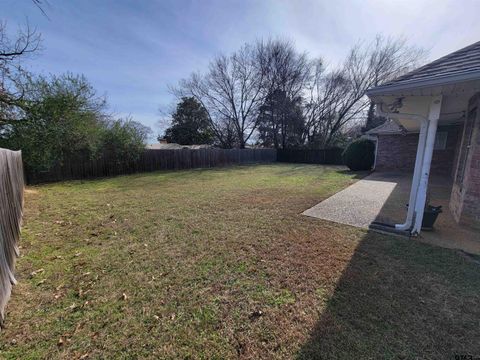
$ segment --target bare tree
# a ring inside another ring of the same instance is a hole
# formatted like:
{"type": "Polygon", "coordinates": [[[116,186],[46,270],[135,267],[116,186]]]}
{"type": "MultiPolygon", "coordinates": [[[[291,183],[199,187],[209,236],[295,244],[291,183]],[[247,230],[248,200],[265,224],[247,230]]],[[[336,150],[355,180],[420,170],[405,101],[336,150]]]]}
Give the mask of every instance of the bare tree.
{"type": "Polygon", "coordinates": [[[40,11],[43,15],[44,16],[49,20],[51,20],[50,19],[47,14],[44,8],[45,5],[49,6],[50,4],[45,0],[32,0],[32,1],[34,4],[40,11]]]}
{"type": "MultiPolygon", "coordinates": [[[[370,87],[380,85],[406,73],[419,66],[426,58],[427,53],[424,49],[408,45],[406,38],[394,38],[377,35],[370,47],[364,54],[369,56],[369,62],[368,66],[370,75],[370,87]]],[[[365,129],[373,128],[376,124],[375,107],[374,102],[369,101],[366,125],[365,129]]],[[[357,50],[362,55],[361,48],[357,50]]]]}
{"type": "Polygon", "coordinates": [[[267,41],[258,41],[256,45],[258,61],[264,75],[264,80],[263,87],[265,92],[268,93],[278,90],[285,92],[288,97],[294,98],[301,95],[311,74],[311,67],[312,63],[309,61],[307,53],[299,53],[291,41],[279,39],[273,40],[271,39],[267,41]]]}
{"type": "Polygon", "coordinates": [[[306,129],[305,140],[309,146],[324,148],[333,145],[335,140],[343,126],[353,119],[361,110],[361,105],[354,109],[357,93],[352,87],[351,83],[342,70],[333,71],[325,74],[322,69],[317,69],[317,71],[310,89],[310,94],[309,101],[305,104],[306,124],[306,129]]]}
{"type": "Polygon", "coordinates": [[[311,61],[305,53],[298,53],[291,42],[283,40],[258,41],[253,46],[247,44],[230,56],[222,55],[213,60],[205,74],[195,73],[181,82],[174,92],[178,97],[193,96],[206,108],[216,137],[223,147],[244,147],[261,122],[261,135],[276,147],[286,147],[287,138],[295,139],[295,143],[302,142],[314,147],[326,147],[334,145],[347,127],[364,119],[368,108],[373,114],[373,106],[364,94],[368,88],[381,84],[404,73],[418,65],[425,55],[424,50],[408,45],[404,38],[390,38],[378,36],[370,43],[360,42],[352,48],[339,68],[327,70],[320,59],[311,61]],[[302,131],[301,137],[291,136],[291,131],[302,131]],[[303,114],[293,108],[302,105],[303,114]]]}
{"type": "Polygon", "coordinates": [[[352,48],[343,64],[339,69],[327,72],[319,65],[309,87],[309,96],[305,108],[307,123],[307,130],[305,136],[306,141],[315,146],[326,147],[333,145],[343,129],[355,120],[364,115],[369,106],[372,106],[364,94],[368,88],[382,84],[414,68],[425,56],[425,51],[415,47],[409,46],[403,38],[387,38],[378,35],[372,43],[359,43],[352,48]]]}
{"type": "Polygon", "coordinates": [[[178,87],[173,89],[174,94],[180,97],[187,96],[194,96],[206,109],[217,139],[223,147],[232,147],[237,146],[243,149],[257,127],[258,109],[262,100],[262,86],[264,75],[257,61],[256,51],[255,47],[246,44],[239,50],[229,56],[223,55],[217,57],[210,63],[208,72],[204,74],[194,73],[187,79],[181,81],[178,87]]]}
{"type": "Polygon", "coordinates": [[[277,39],[257,42],[257,51],[258,61],[264,74],[263,93],[264,102],[260,113],[262,125],[262,131],[261,138],[268,138],[275,148],[285,148],[290,145],[288,139],[295,139],[294,143],[298,143],[297,138],[301,138],[303,126],[303,115],[296,111],[296,107],[301,103],[305,87],[311,76],[312,63],[308,58],[307,54],[297,52],[292,42],[285,40],[277,39]]]}
{"type": "Polygon", "coordinates": [[[38,50],[41,39],[39,34],[27,24],[24,29],[19,30],[14,40],[9,37],[7,31],[6,23],[0,21],[0,124],[12,116],[20,105],[25,94],[25,90],[23,86],[25,78],[27,75],[21,66],[22,61],[30,55],[38,50]]]}

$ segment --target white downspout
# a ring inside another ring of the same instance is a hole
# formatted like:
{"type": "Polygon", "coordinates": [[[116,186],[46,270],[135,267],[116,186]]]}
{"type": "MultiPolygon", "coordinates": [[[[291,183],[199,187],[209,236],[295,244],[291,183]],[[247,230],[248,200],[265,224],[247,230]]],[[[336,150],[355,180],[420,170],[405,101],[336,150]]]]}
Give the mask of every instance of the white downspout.
{"type": "Polygon", "coordinates": [[[415,206],[418,188],[420,180],[420,174],[423,162],[423,159],[428,122],[425,117],[415,114],[388,113],[383,111],[379,105],[376,109],[380,116],[388,117],[394,119],[404,118],[405,119],[411,119],[420,122],[420,130],[413,176],[409,200],[409,205],[405,222],[402,224],[396,224],[395,227],[398,230],[407,230],[411,229],[413,222],[415,206]]]}
{"type": "Polygon", "coordinates": [[[417,149],[414,171],[409,199],[409,203],[406,220],[403,224],[396,224],[395,227],[398,230],[408,230],[412,227],[414,216],[415,206],[419,186],[421,169],[423,162],[428,124],[426,120],[422,118],[417,149]]]}
{"type": "Polygon", "coordinates": [[[422,224],[426,200],[429,176],[437,128],[440,115],[442,100],[441,94],[433,99],[430,106],[428,118],[429,122],[426,141],[425,150],[422,167],[419,187],[415,204],[415,221],[414,226],[411,232],[413,236],[420,233],[422,224]]]}

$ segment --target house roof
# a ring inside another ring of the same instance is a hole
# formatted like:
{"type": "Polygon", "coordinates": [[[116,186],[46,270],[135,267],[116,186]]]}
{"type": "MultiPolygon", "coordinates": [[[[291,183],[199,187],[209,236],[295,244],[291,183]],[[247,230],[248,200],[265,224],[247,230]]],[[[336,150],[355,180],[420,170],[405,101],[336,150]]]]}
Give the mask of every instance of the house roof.
{"type": "Polygon", "coordinates": [[[375,128],[368,130],[365,134],[369,135],[390,134],[401,134],[405,133],[405,129],[394,121],[392,120],[387,120],[386,122],[379,126],[375,128]]]}
{"type": "Polygon", "coordinates": [[[399,90],[424,86],[439,85],[462,81],[480,79],[480,41],[445,56],[421,67],[397,78],[387,83],[368,90],[367,95],[376,95],[388,90],[399,90]]]}
{"type": "Polygon", "coordinates": [[[148,144],[146,148],[152,150],[165,150],[186,149],[201,149],[210,148],[213,146],[204,144],[196,145],[182,145],[175,143],[155,143],[153,144],[148,144]]]}

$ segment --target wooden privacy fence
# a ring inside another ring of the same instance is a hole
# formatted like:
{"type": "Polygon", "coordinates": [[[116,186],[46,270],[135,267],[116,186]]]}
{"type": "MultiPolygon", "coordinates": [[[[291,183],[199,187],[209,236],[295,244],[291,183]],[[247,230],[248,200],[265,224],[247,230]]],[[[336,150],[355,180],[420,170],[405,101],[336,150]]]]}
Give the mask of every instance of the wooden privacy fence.
{"type": "Polygon", "coordinates": [[[23,211],[23,203],[24,177],[21,154],[21,151],[12,151],[0,148],[0,326],[3,325],[5,307],[11,294],[12,287],[16,282],[14,275],[15,258],[19,255],[18,243],[23,211]]]}
{"type": "Polygon", "coordinates": [[[145,150],[136,161],[120,162],[106,155],[94,160],[83,160],[67,161],[62,164],[57,164],[47,171],[34,171],[30,169],[26,170],[27,184],[33,184],[66,180],[93,178],[160,170],[169,170],[199,168],[207,168],[237,164],[267,162],[275,162],[277,157],[277,151],[273,149],[222,149],[212,148],[210,149],[186,149],[164,150],[145,150]]]}
{"type": "Polygon", "coordinates": [[[299,163],[322,164],[339,165],[343,165],[342,157],[343,149],[339,148],[333,148],[329,149],[279,149],[277,153],[277,161],[282,162],[299,163]]]}

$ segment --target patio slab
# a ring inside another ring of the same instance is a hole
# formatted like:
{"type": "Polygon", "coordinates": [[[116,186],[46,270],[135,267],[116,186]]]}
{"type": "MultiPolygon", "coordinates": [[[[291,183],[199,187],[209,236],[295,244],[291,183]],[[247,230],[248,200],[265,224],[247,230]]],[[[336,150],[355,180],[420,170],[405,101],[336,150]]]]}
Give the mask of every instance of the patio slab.
{"type": "MultiPolygon", "coordinates": [[[[307,210],[302,213],[308,216],[367,229],[369,224],[374,221],[390,224],[404,223],[406,214],[412,175],[407,173],[381,172],[374,173],[307,210]]],[[[478,230],[456,223],[448,207],[452,185],[449,177],[432,176],[429,182],[429,192],[431,204],[437,206],[442,204],[443,212],[439,217],[433,231],[422,231],[419,236],[411,239],[438,246],[455,249],[459,249],[469,253],[480,254],[480,235],[478,230]]]]}
{"type": "Polygon", "coordinates": [[[376,174],[372,174],[367,177],[357,182],[311,208],[303,212],[304,215],[354,226],[363,228],[367,228],[371,222],[377,219],[382,209],[390,196],[397,185],[396,181],[378,180],[376,174]]]}

